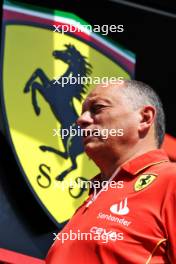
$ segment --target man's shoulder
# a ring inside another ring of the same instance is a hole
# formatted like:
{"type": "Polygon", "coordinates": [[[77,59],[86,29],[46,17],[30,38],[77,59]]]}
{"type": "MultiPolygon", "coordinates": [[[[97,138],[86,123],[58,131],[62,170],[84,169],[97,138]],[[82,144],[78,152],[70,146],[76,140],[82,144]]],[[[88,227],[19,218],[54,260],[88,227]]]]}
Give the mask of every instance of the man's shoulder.
{"type": "Polygon", "coordinates": [[[165,172],[166,174],[166,171],[169,176],[170,172],[172,173],[176,173],[176,162],[166,161],[168,162],[164,162],[160,164],[159,165],[159,171],[161,172],[165,172]]]}
{"type": "Polygon", "coordinates": [[[157,171],[158,176],[160,177],[162,181],[167,181],[168,184],[171,181],[176,184],[176,163],[174,162],[167,161],[169,162],[165,162],[159,165],[156,171],[157,171]]]}

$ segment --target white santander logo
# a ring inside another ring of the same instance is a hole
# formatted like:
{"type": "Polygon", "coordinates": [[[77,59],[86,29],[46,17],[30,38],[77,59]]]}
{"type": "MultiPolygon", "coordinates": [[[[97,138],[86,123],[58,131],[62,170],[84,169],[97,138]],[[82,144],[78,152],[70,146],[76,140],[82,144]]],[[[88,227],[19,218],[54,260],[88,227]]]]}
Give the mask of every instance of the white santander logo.
{"type": "Polygon", "coordinates": [[[125,215],[129,213],[129,209],[127,205],[127,198],[124,199],[126,200],[121,201],[119,205],[118,204],[114,204],[110,207],[110,211],[115,214],[120,215],[125,215]]]}

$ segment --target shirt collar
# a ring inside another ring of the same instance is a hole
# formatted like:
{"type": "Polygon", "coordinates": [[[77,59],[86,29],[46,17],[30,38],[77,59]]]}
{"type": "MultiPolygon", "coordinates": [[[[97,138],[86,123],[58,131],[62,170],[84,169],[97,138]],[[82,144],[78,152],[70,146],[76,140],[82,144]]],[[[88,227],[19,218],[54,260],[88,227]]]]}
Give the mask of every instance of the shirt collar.
{"type": "Polygon", "coordinates": [[[125,163],[121,166],[122,170],[127,172],[133,175],[137,175],[140,172],[154,165],[164,162],[168,162],[169,160],[169,159],[166,153],[163,149],[155,149],[139,156],[125,163]]]}
{"type": "MultiPolygon", "coordinates": [[[[120,174],[127,173],[132,176],[134,175],[134,176],[146,169],[152,166],[161,163],[170,161],[164,149],[156,149],[151,151],[150,151],[143,154],[129,161],[128,161],[121,166],[120,174]]],[[[92,182],[101,181],[101,173],[99,173],[91,180],[92,182]]],[[[113,180],[118,180],[118,176],[117,174],[113,180]]],[[[90,191],[90,195],[92,192],[93,191],[90,191]]]]}

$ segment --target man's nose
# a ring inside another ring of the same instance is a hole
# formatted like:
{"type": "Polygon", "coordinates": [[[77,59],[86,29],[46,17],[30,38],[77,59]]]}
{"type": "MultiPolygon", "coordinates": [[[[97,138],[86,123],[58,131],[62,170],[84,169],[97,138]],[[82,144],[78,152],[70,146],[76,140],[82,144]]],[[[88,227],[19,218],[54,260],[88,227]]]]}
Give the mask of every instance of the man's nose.
{"type": "Polygon", "coordinates": [[[81,128],[85,128],[89,125],[93,123],[93,119],[90,112],[89,111],[85,111],[85,112],[81,114],[81,115],[76,121],[77,125],[81,127],[81,128]]]}

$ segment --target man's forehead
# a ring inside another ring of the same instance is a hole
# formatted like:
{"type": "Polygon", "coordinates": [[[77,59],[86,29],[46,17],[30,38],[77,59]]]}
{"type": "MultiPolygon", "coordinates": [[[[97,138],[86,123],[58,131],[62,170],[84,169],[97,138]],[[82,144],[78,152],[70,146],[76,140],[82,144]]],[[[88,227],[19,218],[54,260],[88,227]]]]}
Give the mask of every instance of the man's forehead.
{"type": "Polygon", "coordinates": [[[108,98],[108,97],[104,95],[105,96],[101,95],[91,95],[93,96],[88,96],[85,100],[83,104],[83,106],[85,106],[98,101],[102,102],[100,101],[110,103],[112,102],[111,98],[108,98]]]}
{"type": "Polygon", "coordinates": [[[122,85],[118,85],[113,84],[115,85],[110,85],[106,86],[100,85],[97,86],[90,92],[85,100],[85,104],[87,102],[97,101],[95,100],[101,99],[109,102],[115,99],[115,98],[117,99],[121,92],[121,89],[122,85]]]}

